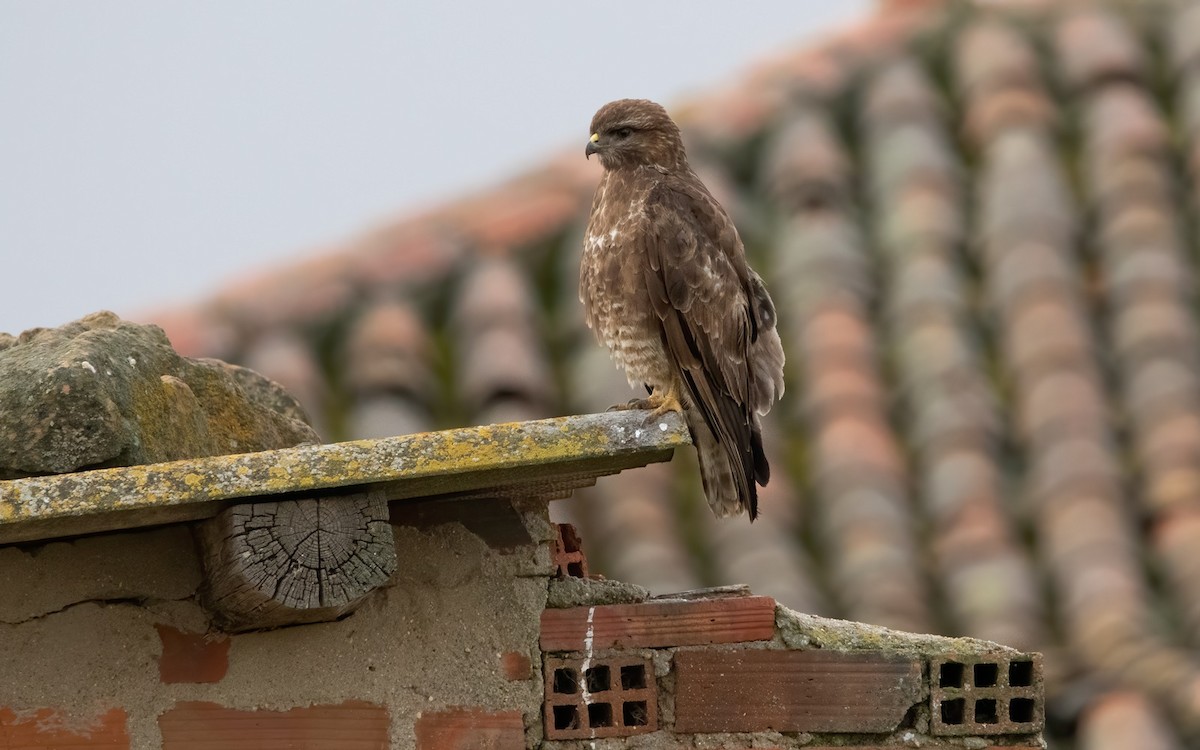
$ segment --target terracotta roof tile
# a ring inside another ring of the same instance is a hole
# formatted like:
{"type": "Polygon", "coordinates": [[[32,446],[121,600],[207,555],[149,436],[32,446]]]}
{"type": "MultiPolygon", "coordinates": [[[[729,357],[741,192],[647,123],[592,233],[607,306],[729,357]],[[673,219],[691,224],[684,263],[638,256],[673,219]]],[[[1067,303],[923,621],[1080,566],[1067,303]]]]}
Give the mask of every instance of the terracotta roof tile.
{"type": "Polygon", "coordinates": [[[1000,431],[1000,421],[996,413],[997,403],[987,385],[981,382],[979,373],[966,370],[955,374],[924,383],[912,391],[909,407],[912,412],[908,435],[911,447],[923,451],[934,451],[943,445],[990,443],[998,439],[1000,431]]]}
{"type": "Polygon", "coordinates": [[[462,331],[472,333],[494,327],[530,327],[536,315],[535,304],[527,277],[510,259],[485,258],[471,269],[462,281],[454,303],[454,315],[457,327],[462,331]]]}
{"type": "Polygon", "coordinates": [[[910,183],[879,211],[882,218],[877,232],[879,241],[887,252],[910,252],[916,249],[943,248],[947,245],[959,243],[966,236],[962,212],[957,199],[943,190],[926,185],[910,183]]]}
{"type": "MultiPolygon", "coordinates": [[[[1200,77],[1195,70],[1189,70],[1185,77],[1179,82],[1176,92],[1179,125],[1189,139],[1194,140],[1198,130],[1200,130],[1200,77]]],[[[1193,157],[1189,162],[1190,166],[1195,167],[1195,160],[1193,157]]],[[[1200,14],[1193,14],[1199,18],[1200,14]]]]}
{"type": "Polygon", "coordinates": [[[1190,409],[1197,407],[1196,401],[1200,394],[1200,374],[1193,363],[1180,358],[1166,357],[1152,359],[1131,370],[1124,379],[1124,398],[1129,413],[1154,418],[1163,413],[1169,413],[1184,406],[1190,409]]]}
{"type": "MultiPolygon", "coordinates": [[[[762,491],[763,518],[753,525],[707,518],[691,458],[610,479],[553,510],[578,520],[593,569],[663,591],[746,581],[792,606],[895,626],[982,636],[1045,652],[1051,740],[1057,748],[1184,747],[1200,733],[1200,593],[1200,363],[1194,243],[1200,158],[1200,4],[1002,1],[881,10],[857,27],[766,60],[744,76],[674,108],[696,166],[728,208],[775,297],[788,358],[789,393],[768,422],[773,481],[762,491]]],[[[251,361],[286,381],[336,435],[348,437],[552,412],[595,411],[636,396],[585,327],[576,294],[580,240],[598,167],[572,149],[498,187],[378,228],[339,251],[260,275],[203,304],[160,318],[187,352],[251,361]]]]}
{"type": "Polygon", "coordinates": [[[598,550],[620,548],[619,554],[609,555],[589,553],[589,560],[593,568],[603,570],[608,576],[625,581],[636,581],[656,594],[690,590],[700,586],[701,582],[683,544],[678,520],[673,512],[673,475],[669,466],[659,464],[638,472],[627,472],[600,480],[595,489],[587,492],[592,502],[603,507],[604,513],[590,516],[589,534],[598,550]]]}
{"type": "Polygon", "coordinates": [[[1170,61],[1176,74],[1182,74],[1189,68],[1194,68],[1200,61],[1200,9],[1195,4],[1181,3],[1176,7],[1165,25],[1170,61]]]}
{"type": "Polygon", "coordinates": [[[403,300],[382,300],[369,306],[350,327],[345,346],[346,385],[355,393],[406,393],[420,402],[433,399],[435,383],[431,365],[432,343],[418,312],[403,300]]]}
{"type": "Polygon", "coordinates": [[[898,358],[905,382],[932,380],[942,374],[947,375],[971,366],[974,356],[969,342],[954,325],[950,325],[943,319],[927,319],[905,327],[905,331],[898,334],[898,358]]]}
{"type": "Polygon", "coordinates": [[[1145,76],[1147,67],[1143,51],[1127,26],[1111,11],[1092,6],[1083,6],[1068,13],[1055,31],[1062,78],[1070,88],[1083,89],[1114,79],[1139,80],[1145,76]]]}
{"type": "Polygon", "coordinates": [[[1200,416],[1192,411],[1185,410],[1171,415],[1166,415],[1146,426],[1143,434],[1139,436],[1140,452],[1148,464],[1163,464],[1168,462],[1186,465],[1194,465],[1200,458],[1200,416]]]}
{"type": "Polygon", "coordinates": [[[1101,153],[1107,158],[1162,154],[1169,145],[1169,134],[1166,126],[1145,90],[1132,84],[1106,85],[1090,96],[1083,116],[1088,148],[1101,153]]]}
{"type": "MultiPolygon", "coordinates": [[[[869,259],[864,250],[860,231],[850,218],[840,214],[820,214],[795,217],[784,225],[774,241],[775,275],[793,291],[782,305],[785,315],[805,316],[814,308],[834,304],[857,304],[865,307],[871,297],[869,259]],[[830,283],[836,284],[838,295],[830,295],[830,283]]],[[[804,325],[798,320],[793,320],[795,326],[804,325]]]]}
{"type": "MultiPolygon", "coordinates": [[[[796,603],[803,611],[816,613],[832,611],[814,576],[815,564],[807,550],[798,542],[800,499],[792,487],[782,482],[773,482],[759,492],[759,518],[770,519],[768,524],[730,524],[721,522],[702,509],[697,509],[704,535],[704,544],[712,549],[717,577],[710,582],[717,585],[745,583],[756,593],[796,603]]],[[[775,467],[784,467],[784,454],[773,450],[769,457],[775,467]]],[[[769,444],[779,445],[784,436],[776,433],[768,436],[769,444]]]]}
{"type": "Polygon", "coordinates": [[[956,318],[966,311],[965,286],[959,268],[939,253],[930,252],[911,256],[897,264],[891,280],[887,305],[892,321],[898,324],[903,324],[915,319],[952,317],[956,318]]]}
{"type": "Polygon", "coordinates": [[[1161,210],[1163,204],[1173,200],[1176,189],[1169,174],[1163,170],[1163,163],[1156,157],[1136,159],[1096,159],[1087,164],[1087,190],[1103,214],[1100,218],[1103,226],[1110,220],[1109,214],[1114,204],[1123,205],[1135,202],[1150,211],[1161,210]]]}
{"type": "Polygon", "coordinates": [[[803,366],[810,362],[815,367],[831,360],[845,360],[860,363],[870,359],[869,338],[869,322],[851,306],[834,302],[814,310],[804,326],[798,344],[803,354],[803,366]]]}
{"type": "Polygon", "coordinates": [[[1161,298],[1176,294],[1186,300],[1194,295],[1194,287],[1189,283],[1193,275],[1178,253],[1172,251],[1165,246],[1143,245],[1137,250],[1116,259],[1105,268],[1110,295],[1114,302],[1124,307],[1138,298],[1161,298]]]}
{"type": "Polygon", "coordinates": [[[968,97],[984,95],[988,90],[1012,87],[1040,87],[1042,79],[1040,65],[1031,44],[1014,28],[1005,22],[990,18],[984,18],[971,24],[957,35],[955,60],[956,82],[960,95],[968,97]]]}
{"type": "MultiPolygon", "coordinates": [[[[948,147],[946,118],[934,100],[926,102],[928,117],[901,127],[924,135],[910,140],[932,146],[909,159],[891,164],[874,157],[869,162],[873,174],[886,174],[891,190],[875,190],[886,205],[906,206],[914,195],[940,199],[937,217],[944,227],[956,227],[953,231],[880,232],[881,252],[887,256],[893,271],[885,277],[884,292],[888,302],[888,326],[898,337],[924,330],[925,341],[941,343],[941,355],[909,346],[898,359],[897,376],[906,386],[902,393],[907,438],[918,466],[918,495],[929,529],[938,587],[954,628],[1016,643],[1037,643],[1043,641],[1042,613],[1032,567],[1019,550],[1003,499],[997,451],[1001,427],[995,397],[983,371],[974,332],[962,322],[971,311],[962,253],[964,210],[954,197],[962,169],[948,147]]],[[[875,124],[869,137],[876,142],[894,137],[885,122],[875,124]]],[[[895,221],[886,214],[880,219],[886,227],[895,221]]],[[[906,343],[923,339],[901,338],[906,343]]]]}
{"type": "Polygon", "coordinates": [[[241,343],[241,332],[233,322],[206,308],[196,307],[164,311],[140,317],[160,326],[168,336],[174,348],[182,355],[191,357],[204,356],[227,360],[233,360],[241,343]]]}
{"type": "Polygon", "coordinates": [[[825,115],[811,110],[800,110],[785,117],[787,124],[781,127],[767,152],[765,168],[769,190],[777,202],[786,212],[807,213],[843,208],[847,205],[851,164],[838,143],[831,124],[825,115]]]}
{"type": "Polygon", "coordinates": [[[1170,585],[1179,598],[1180,613],[1188,627],[1193,630],[1200,626],[1200,594],[1194,584],[1200,574],[1200,560],[1195,553],[1196,545],[1200,543],[1200,514],[1193,509],[1188,509],[1182,512],[1172,514],[1154,527],[1154,546],[1158,559],[1167,575],[1170,585]]]}
{"type": "Polygon", "coordinates": [[[476,201],[470,201],[439,217],[442,221],[456,226],[468,241],[484,248],[507,249],[539,241],[564,228],[586,204],[586,199],[577,188],[548,188],[522,180],[507,185],[498,192],[489,194],[476,201]]]}
{"type": "Polygon", "coordinates": [[[1043,376],[1035,379],[1018,401],[1018,422],[1020,431],[1030,440],[1045,440],[1048,432],[1062,433],[1081,432],[1095,435],[1106,429],[1108,422],[1108,411],[1104,397],[1099,385],[1088,372],[1065,368],[1057,368],[1043,376]]]}
{"type": "Polygon", "coordinates": [[[866,91],[862,109],[862,121],[865,128],[884,127],[907,121],[923,122],[946,117],[946,108],[942,98],[936,94],[928,77],[923,69],[911,56],[901,56],[883,65],[872,77],[866,91]]]}
{"type": "Polygon", "coordinates": [[[1016,373],[1027,376],[1043,369],[1060,365],[1091,361],[1093,346],[1090,327],[1082,311],[1070,304],[1064,304],[1063,295],[1041,295],[1009,310],[1005,316],[1006,328],[1003,335],[1006,357],[1016,373]]]}
{"type": "Polygon", "coordinates": [[[1076,287],[1080,267],[1072,259],[1041,242],[1021,242],[1008,246],[989,267],[988,288],[990,300],[998,310],[1014,311],[1037,305],[1037,300],[1047,296],[1070,294],[1076,287]]]}
{"type": "Polygon", "coordinates": [[[350,248],[345,259],[349,274],[357,287],[368,293],[374,290],[390,291],[408,288],[418,288],[444,279],[459,262],[465,251],[464,243],[453,234],[416,221],[406,221],[397,225],[382,227],[366,235],[350,248]]]}
{"type": "Polygon", "coordinates": [[[988,92],[972,100],[963,119],[963,134],[967,141],[979,148],[995,139],[1000,132],[1017,126],[1052,127],[1058,124],[1058,114],[1048,96],[1043,91],[1026,88],[1004,88],[988,92]]]}
{"type": "Polygon", "coordinates": [[[1115,503],[1119,493],[1119,468],[1111,445],[1105,436],[1072,436],[1051,441],[1049,445],[1035,446],[1038,450],[1031,461],[1028,470],[1028,494],[1039,509],[1052,507],[1074,492],[1085,491],[1095,494],[1115,503]]]}
{"type": "Polygon", "coordinates": [[[328,405],[328,389],[326,377],[314,353],[303,338],[288,330],[280,330],[257,338],[248,345],[240,358],[240,363],[276,381],[303,404],[319,435],[325,436],[330,435],[324,411],[328,405]]]}
{"type": "Polygon", "coordinates": [[[1055,164],[1055,152],[1051,142],[1043,131],[1022,127],[1002,129],[985,147],[983,172],[980,176],[980,226],[986,254],[1001,255],[1014,244],[1023,241],[1043,241],[1057,248],[1070,247],[1078,227],[1073,202],[1061,171],[1050,167],[1055,164]]]}
{"type": "Polygon", "coordinates": [[[1114,324],[1114,345],[1118,356],[1130,358],[1145,356],[1155,352],[1196,351],[1197,335],[1195,320],[1178,301],[1170,298],[1141,298],[1124,307],[1114,324]]]}
{"type": "Polygon", "coordinates": [[[233,285],[214,299],[212,303],[219,315],[230,319],[246,329],[268,330],[290,325],[312,323],[326,319],[351,305],[355,294],[354,286],[341,259],[333,255],[313,257],[279,275],[264,271],[259,275],[233,285]]]}
{"type": "Polygon", "coordinates": [[[467,274],[458,292],[451,325],[459,367],[458,396],[469,413],[501,409],[504,416],[490,414],[478,417],[482,421],[512,421],[512,416],[527,419],[548,416],[556,396],[542,342],[528,280],[510,259],[489,259],[479,264],[467,274]],[[519,411],[511,411],[507,401],[519,402],[519,411]]]}
{"type": "Polygon", "coordinates": [[[390,395],[375,395],[356,398],[347,408],[345,419],[346,434],[365,439],[386,437],[430,431],[433,423],[428,409],[424,404],[390,395]]]}
{"type": "Polygon", "coordinates": [[[810,369],[803,398],[805,418],[815,422],[828,420],[835,414],[849,413],[861,409],[870,413],[877,413],[886,407],[885,393],[877,379],[854,364],[834,360],[827,366],[818,365],[810,369]]]}
{"type": "Polygon", "coordinates": [[[865,468],[899,476],[904,473],[904,465],[897,446],[889,427],[879,420],[879,415],[865,416],[859,413],[841,414],[825,423],[816,437],[815,453],[822,470],[833,472],[865,468]]]}

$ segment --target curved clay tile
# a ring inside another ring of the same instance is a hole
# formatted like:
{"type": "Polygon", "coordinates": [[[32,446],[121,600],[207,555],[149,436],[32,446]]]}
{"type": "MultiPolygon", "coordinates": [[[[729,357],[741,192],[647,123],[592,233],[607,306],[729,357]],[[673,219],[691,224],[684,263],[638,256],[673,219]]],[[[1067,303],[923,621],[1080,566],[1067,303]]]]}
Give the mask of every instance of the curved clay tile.
{"type": "MultiPolygon", "coordinates": [[[[826,119],[803,109],[783,124],[767,153],[764,180],[773,199],[772,208],[783,218],[775,242],[774,280],[788,291],[776,295],[786,347],[799,357],[802,381],[817,389],[828,388],[815,380],[836,375],[823,365],[836,360],[859,368],[861,377],[878,384],[881,376],[876,365],[878,346],[866,306],[847,297],[847,289],[864,302],[874,295],[861,234],[854,230],[847,154],[826,119]]],[[[907,467],[886,411],[864,402],[850,407],[809,411],[805,424],[813,447],[810,471],[817,495],[810,517],[821,530],[836,596],[849,616],[906,629],[928,629],[933,623],[924,594],[926,583],[918,558],[906,485],[907,467]]]]}
{"type": "Polygon", "coordinates": [[[1169,727],[1161,711],[1151,702],[1138,693],[1120,692],[1104,695],[1082,716],[1080,728],[1080,750],[1122,750],[1135,747],[1141,750],[1182,750],[1183,746],[1169,727]]]}
{"type": "Polygon", "coordinates": [[[249,343],[238,362],[277,382],[298,400],[304,408],[313,426],[324,439],[330,440],[335,437],[329,434],[325,411],[328,405],[328,393],[326,377],[312,348],[302,335],[295,331],[281,330],[260,336],[249,343]]]}
{"type": "Polygon", "coordinates": [[[992,90],[1004,88],[1040,88],[1042,79],[1040,64],[1032,45],[1020,33],[1014,24],[995,18],[985,17],[971,23],[956,35],[954,62],[955,82],[959,95],[965,98],[976,98],[984,96],[992,90]]]}
{"type": "Polygon", "coordinates": [[[450,322],[457,361],[457,392],[461,407],[478,422],[510,421],[515,417],[529,419],[547,416],[557,399],[556,388],[552,380],[539,325],[533,292],[528,280],[511,258],[492,258],[476,265],[463,280],[454,301],[450,322]]]}
{"type": "Polygon", "coordinates": [[[1180,75],[1197,67],[1200,62],[1200,6],[1194,3],[1178,3],[1168,16],[1161,31],[1167,42],[1167,49],[1173,73],[1180,75]]]}
{"type": "MultiPolygon", "coordinates": [[[[792,485],[780,478],[759,489],[759,520],[754,523],[727,523],[706,512],[699,513],[704,540],[703,545],[710,555],[712,567],[716,572],[715,585],[747,583],[755,593],[771,596],[780,601],[795,602],[800,611],[815,613],[832,613],[830,605],[821,590],[815,573],[816,567],[808,551],[799,543],[800,521],[803,511],[803,499],[792,485]]],[[[764,439],[772,468],[779,472],[786,464],[786,434],[774,427],[775,419],[767,417],[764,439]]]]}
{"type": "Polygon", "coordinates": [[[1094,6],[1080,6],[1069,11],[1058,25],[1055,35],[1062,81],[1071,89],[1086,89],[1113,80],[1127,80],[1141,82],[1147,74],[1144,51],[1133,35],[1132,30],[1111,11],[1094,6]]]}
{"type": "Polygon", "coordinates": [[[433,371],[432,346],[427,329],[413,306],[399,299],[381,299],[368,305],[359,318],[351,324],[343,355],[345,364],[344,379],[351,401],[347,408],[345,429],[349,438],[374,438],[414,433],[431,429],[432,421],[429,405],[436,402],[436,383],[433,371]]]}
{"type": "Polygon", "coordinates": [[[863,99],[860,122],[864,129],[883,126],[890,128],[902,122],[926,122],[932,119],[942,119],[947,115],[944,101],[936,94],[920,64],[911,57],[901,56],[882,65],[872,76],[863,99]]]}

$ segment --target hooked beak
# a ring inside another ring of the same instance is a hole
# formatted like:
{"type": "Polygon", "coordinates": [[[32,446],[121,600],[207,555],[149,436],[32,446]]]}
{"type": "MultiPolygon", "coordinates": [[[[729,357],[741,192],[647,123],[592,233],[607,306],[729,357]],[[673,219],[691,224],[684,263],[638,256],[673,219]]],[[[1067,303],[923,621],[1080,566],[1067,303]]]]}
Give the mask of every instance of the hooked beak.
{"type": "Polygon", "coordinates": [[[599,151],[599,147],[598,142],[600,137],[598,133],[593,133],[590,138],[585,150],[585,156],[589,159],[592,154],[599,151]]]}

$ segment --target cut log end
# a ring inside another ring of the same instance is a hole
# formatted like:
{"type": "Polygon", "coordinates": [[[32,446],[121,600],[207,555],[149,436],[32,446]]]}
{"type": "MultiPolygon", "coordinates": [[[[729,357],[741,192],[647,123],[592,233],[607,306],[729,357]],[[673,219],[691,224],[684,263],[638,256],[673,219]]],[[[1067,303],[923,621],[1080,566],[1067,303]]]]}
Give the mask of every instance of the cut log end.
{"type": "Polygon", "coordinates": [[[207,575],[204,598],[217,623],[229,631],[263,629],[293,624],[333,620],[353,610],[373,590],[385,584],[396,568],[396,557],[386,498],[380,492],[343,496],[249,503],[231,507],[201,525],[199,533],[207,575]]]}

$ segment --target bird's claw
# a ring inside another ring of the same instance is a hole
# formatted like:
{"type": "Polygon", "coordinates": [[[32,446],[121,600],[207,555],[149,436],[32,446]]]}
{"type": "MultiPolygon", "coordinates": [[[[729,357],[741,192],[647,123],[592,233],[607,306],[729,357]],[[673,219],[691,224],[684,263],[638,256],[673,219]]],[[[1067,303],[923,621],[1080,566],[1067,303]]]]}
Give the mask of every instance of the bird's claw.
{"type": "Polygon", "coordinates": [[[655,391],[647,398],[635,398],[623,404],[617,404],[610,407],[605,411],[642,410],[650,412],[645,416],[644,421],[648,423],[656,420],[669,412],[683,413],[683,407],[677,396],[670,394],[663,395],[655,391]]]}
{"type": "Polygon", "coordinates": [[[605,410],[609,412],[629,410],[642,410],[654,408],[654,404],[648,399],[639,399],[635,398],[625,403],[612,405],[605,410]]]}

